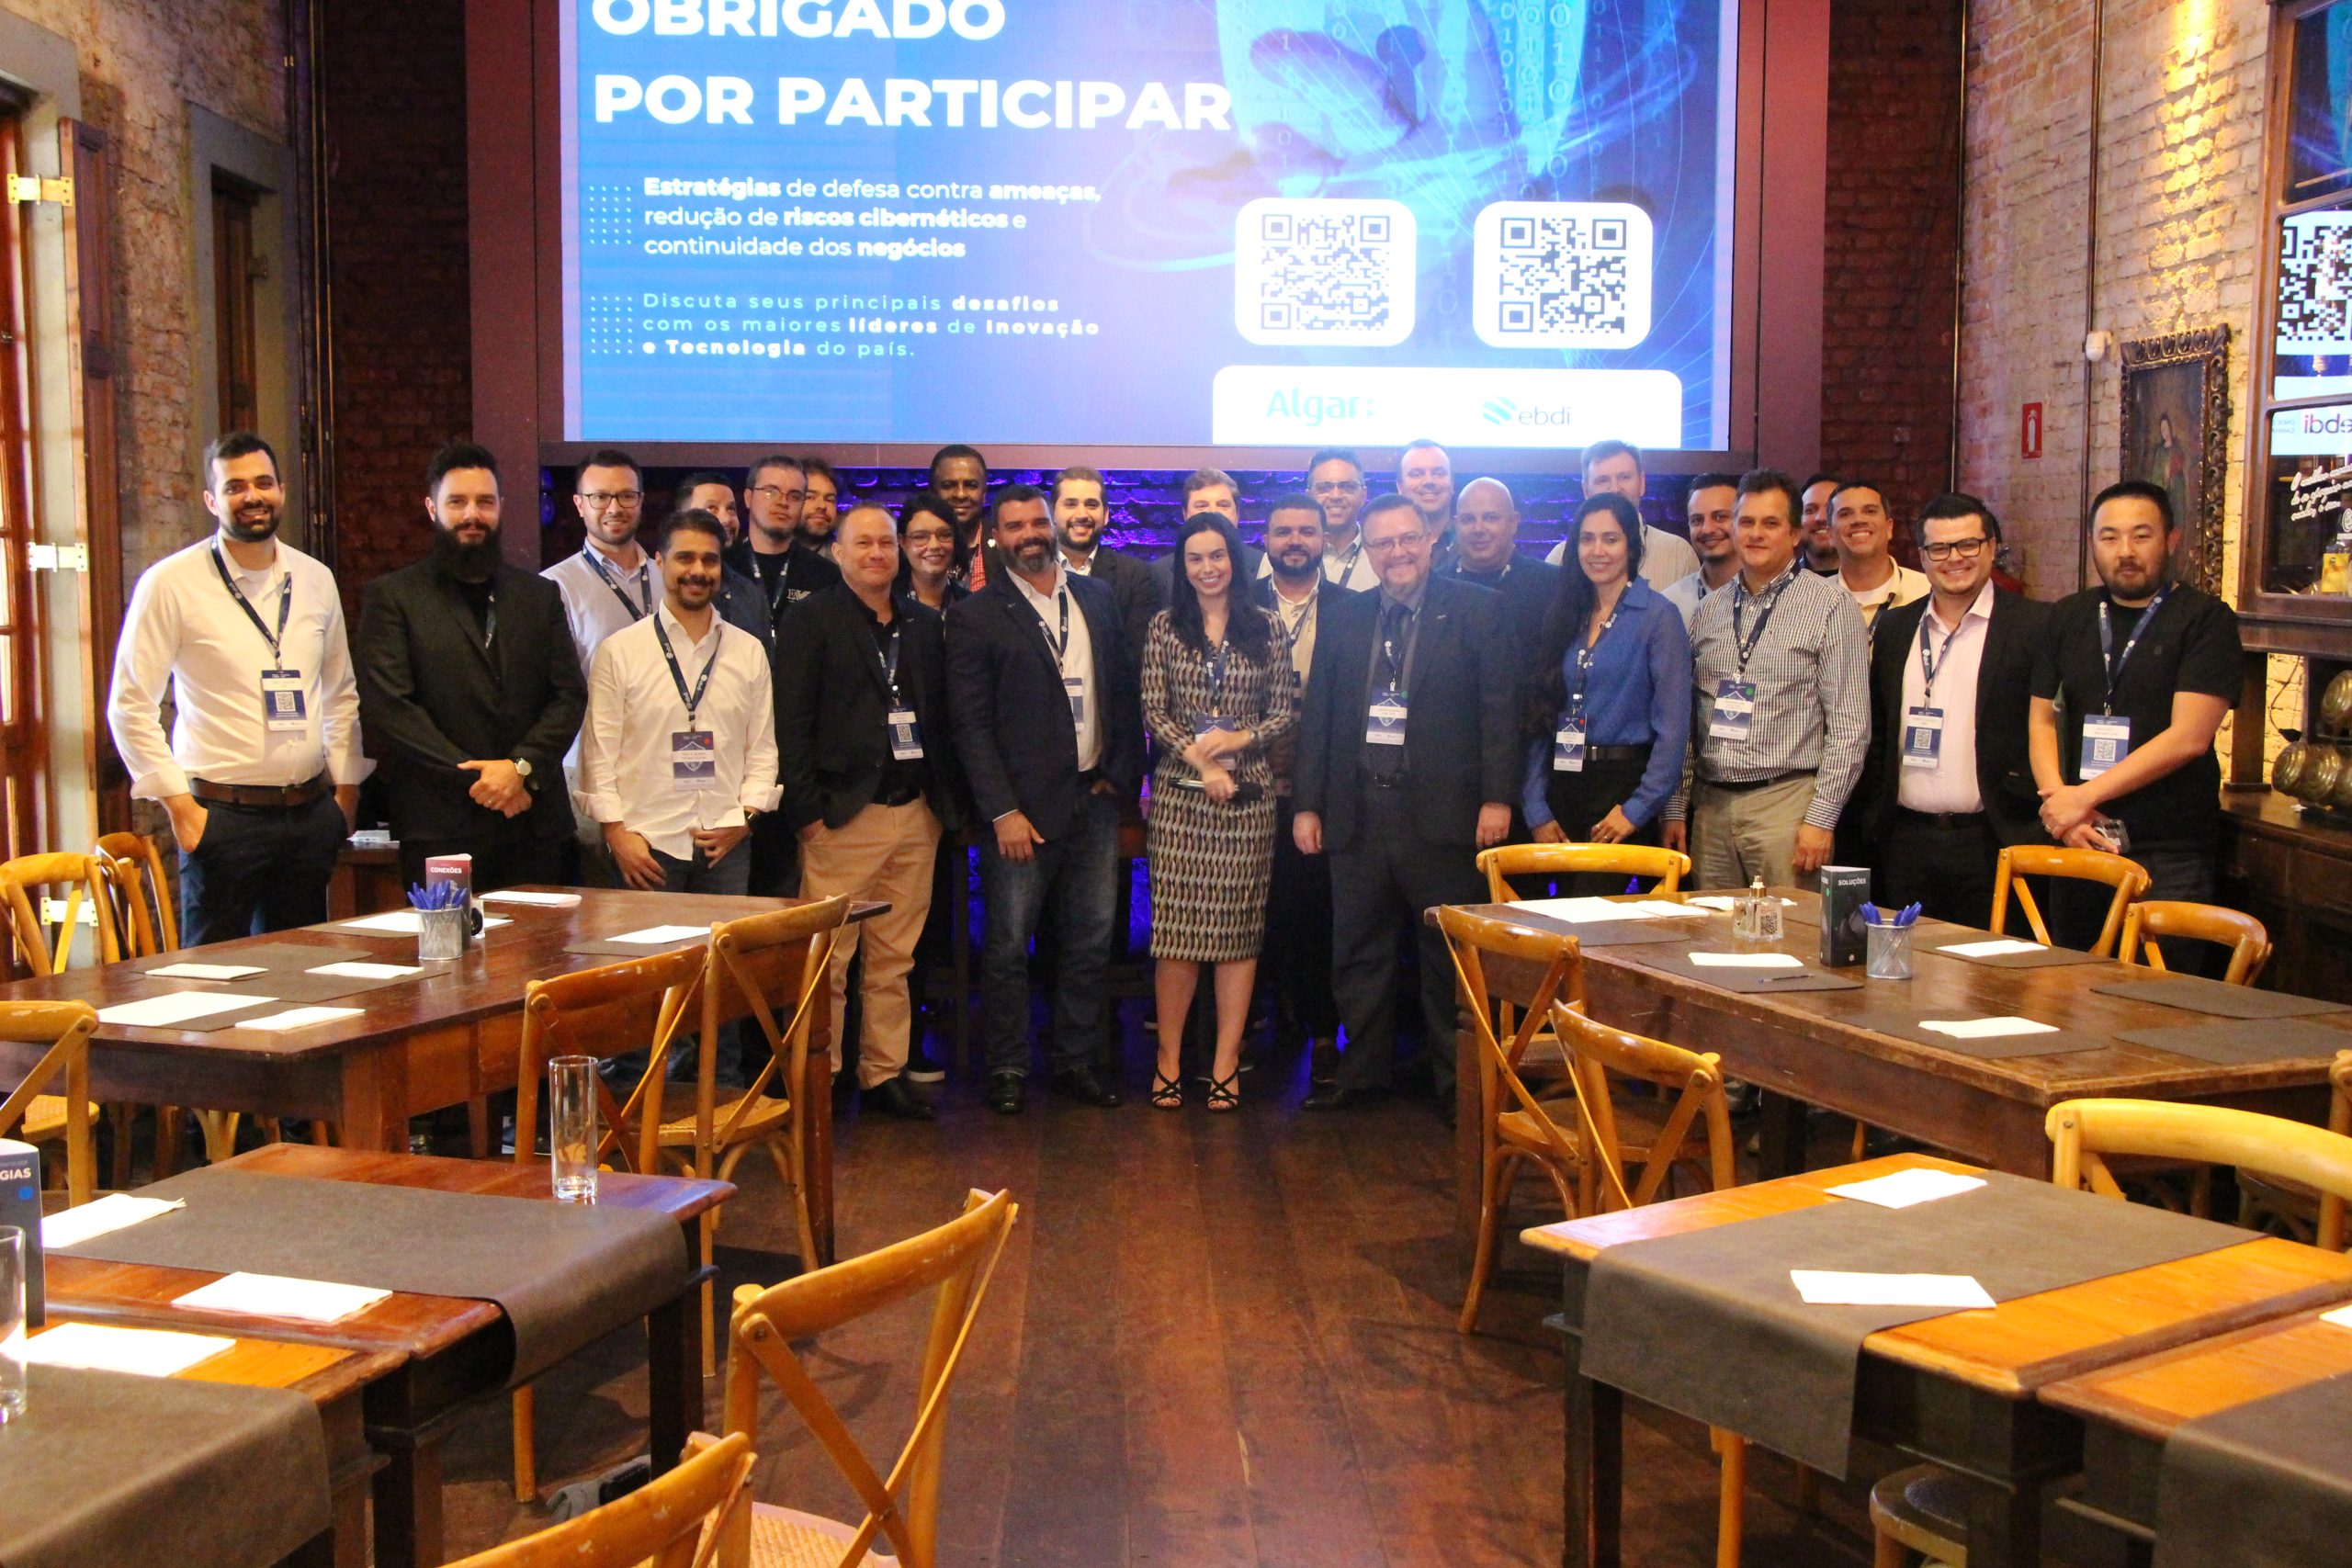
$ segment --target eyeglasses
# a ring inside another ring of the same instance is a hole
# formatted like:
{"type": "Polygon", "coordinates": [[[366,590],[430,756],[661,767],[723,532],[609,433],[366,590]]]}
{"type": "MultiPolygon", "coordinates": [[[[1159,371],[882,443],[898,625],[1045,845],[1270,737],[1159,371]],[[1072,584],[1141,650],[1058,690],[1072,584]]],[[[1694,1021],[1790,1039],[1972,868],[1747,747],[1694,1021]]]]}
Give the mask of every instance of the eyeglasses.
{"type": "Polygon", "coordinates": [[[787,490],[773,484],[748,488],[746,495],[761,497],[772,502],[780,500],[789,500],[798,503],[804,497],[805,491],[798,490],[787,490]]]}
{"type": "Polygon", "coordinates": [[[942,545],[953,546],[954,541],[953,531],[946,529],[922,529],[910,528],[905,535],[905,543],[910,547],[942,545]]]}
{"type": "Polygon", "coordinates": [[[1320,481],[1310,485],[1310,492],[1317,497],[1332,494],[1360,493],[1364,487],[1360,479],[1348,480],[1320,481]]]}
{"type": "Polygon", "coordinates": [[[1368,553],[1377,556],[1390,554],[1426,543],[1426,536],[1417,533],[1366,540],[1363,546],[1368,553]]]}
{"type": "Polygon", "coordinates": [[[1922,556],[1928,560],[1939,562],[1956,556],[1962,560],[1974,559],[1990,541],[1986,536],[1980,536],[1973,538],[1939,542],[1923,545],[1921,548],[1922,556]]]}
{"type": "Polygon", "coordinates": [[[594,491],[582,492],[581,498],[590,509],[600,511],[616,505],[627,509],[639,506],[644,493],[636,490],[613,492],[594,491]]]}

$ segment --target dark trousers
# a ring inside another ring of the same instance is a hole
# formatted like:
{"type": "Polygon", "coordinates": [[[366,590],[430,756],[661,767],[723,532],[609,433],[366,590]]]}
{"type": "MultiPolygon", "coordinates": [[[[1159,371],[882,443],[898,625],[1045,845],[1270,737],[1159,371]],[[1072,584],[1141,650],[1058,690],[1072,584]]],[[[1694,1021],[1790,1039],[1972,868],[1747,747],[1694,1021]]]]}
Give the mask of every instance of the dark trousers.
{"type": "MultiPolygon", "coordinates": [[[[688,858],[673,857],[656,849],[650,852],[665,874],[665,892],[738,896],[745,895],[751,877],[750,843],[740,844],[716,865],[710,864],[697,847],[688,858]]],[[[748,1082],[744,1068],[744,1032],[749,1024],[741,1020],[719,1026],[716,1079],[723,1087],[741,1087],[748,1082]]],[[[673,1081],[691,1080],[696,1070],[695,1045],[681,1039],[673,1048],[667,1073],[673,1081]]],[[[782,1086],[786,1093],[797,1086],[782,1086]]]]}
{"type": "Polygon", "coordinates": [[[1261,967],[1272,978],[1278,1039],[1335,1039],[1339,1027],[1339,1013],[1332,988],[1333,916],[1330,856],[1300,854],[1293,838],[1294,801],[1286,795],[1278,797],[1273,863],[1272,868],[1261,967]]]}
{"type": "Polygon", "coordinates": [[[1057,1071],[1090,1064],[1103,1040],[1108,968],[1117,897],[1120,804],[1113,795],[1092,794],[1080,816],[1062,836],[1035,848],[1029,862],[1008,862],[995,851],[992,832],[984,844],[980,862],[985,925],[981,968],[983,1024],[988,1071],[1025,1075],[1029,1065],[1029,951],[1042,923],[1051,926],[1056,958],[1052,977],[1052,1067],[1057,1071]]]}
{"type": "Polygon", "coordinates": [[[478,894],[525,885],[563,886],[566,882],[571,844],[569,835],[539,840],[493,831],[484,834],[442,839],[403,838],[400,843],[402,886],[420,886],[424,880],[424,863],[429,858],[463,853],[472,855],[474,892],[478,894]]]}
{"type": "Polygon", "coordinates": [[[1875,860],[1874,898],[1883,908],[1900,908],[1917,902],[1925,917],[1982,929],[1988,921],[2000,846],[1984,816],[1942,820],[1897,807],[1890,810],[1887,827],[1875,860]]]}
{"type": "Polygon", "coordinates": [[[208,819],[195,852],[179,854],[181,943],[190,947],[322,922],[327,918],[327,887],[349,827],[331,794],[297,807],[246,807],[204,803],[208,819]]]}
{"type": "Polygon", "coordinates": [[[783,812],[766,812],[752,820],[749,841],[736,852],[745,856],[746,886],[734,890],[772,897],[797,897],[801,879],[798,840],[783,812]]]}
{"type": "MultiPolygon", "coordinates": [[[[1646,758],[1616,761],[1589,761],[1581,772],[1553,771],[1547,777],[1546,800],[1556,822],[1571,842],[1589,841],[1590,830],[1615,807],[1622,807],[1638,788],[1647,763],[1646,758]]],[[[1613,875],[1581,874],[1558,879],[1557,894],[1567,897],[1609,896],[1627,892],[1625,881],[1613,875]]],[[[1661,840],[1655,817],[1623,842],[1655,847],[1661,840]]]]}
{"type": "Polygon", "coordinates": [[[1435,905],[1483,902],[1487,895],[1471,844],[1432,844],[1420,836],[1421,820],[1410,788],[1383,789],[1364,787],[1364,819],[1351,845],[1329,855],[1333,904],[1333,987],[1348,1040],[1336,1081],[1341,1088],[1376,1089],[1391,1086],[1396,1064],[1396,1006],[1401,948],[1410,939],[1419,968],[1420,1028],[1434,1087],[1442,1094],[1453,1089],[1456,987],[1443,937],[1424,920],[1423,911],[1435,905]]]}
{"type": "MultiPolygon", "coordinates": [[[[2216,848],[2211,844],[2132,845],[2125,852],[2149,874],[2151,880],[2144,899],[2213,903],[2217,876],[2216,848]]],[[[2053,938],[2062,945],[2086,950],[2095,942],[2112,899],[2112,890],[2103,885],[2076,879],[2052,879],[2046,909],[2053,938]]],[[[2217,978],[2222,971],[2219,951],[2205,943],[2177,943],[2164,953],[2167,966],[2180,972],[2217,978]]]]}

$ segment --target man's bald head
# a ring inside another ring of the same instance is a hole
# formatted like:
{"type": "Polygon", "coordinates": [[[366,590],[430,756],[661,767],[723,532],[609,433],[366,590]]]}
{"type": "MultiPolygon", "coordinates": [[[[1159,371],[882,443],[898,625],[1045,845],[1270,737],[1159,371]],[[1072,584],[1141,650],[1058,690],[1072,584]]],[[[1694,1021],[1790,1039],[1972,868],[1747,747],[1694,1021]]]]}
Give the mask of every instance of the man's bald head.
{"type": "Polygon", "coordinates": [[[1520,518],[1513,497],[1501,480],[1484,476],[1462,487],[1455,500],[1454,522],[1459,559],[1465,570],[1485,573],[1501,570],[1514,557],[1520,518]]]}

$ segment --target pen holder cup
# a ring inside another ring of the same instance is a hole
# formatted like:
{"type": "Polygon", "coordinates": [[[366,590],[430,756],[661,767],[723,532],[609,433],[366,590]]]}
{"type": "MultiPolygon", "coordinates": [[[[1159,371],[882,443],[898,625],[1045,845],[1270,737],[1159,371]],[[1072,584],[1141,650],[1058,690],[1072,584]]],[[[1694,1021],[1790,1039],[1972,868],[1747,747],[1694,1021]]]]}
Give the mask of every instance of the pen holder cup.
{"type": "Polygon", "coordinates": [[[462,958],[469,940],[471,913],[469,908],[462,905],[452,908],[419,910],[418,958],[421,963],[453,962],[462,958]]]}
{"type": "Polygon", "coordinates": [[[1888,924],[1873,924],[1866,927],[1866,975],[1872,979],[1907,980],[1913,977],[1914,939],[1917,927],[1888,924]]]}

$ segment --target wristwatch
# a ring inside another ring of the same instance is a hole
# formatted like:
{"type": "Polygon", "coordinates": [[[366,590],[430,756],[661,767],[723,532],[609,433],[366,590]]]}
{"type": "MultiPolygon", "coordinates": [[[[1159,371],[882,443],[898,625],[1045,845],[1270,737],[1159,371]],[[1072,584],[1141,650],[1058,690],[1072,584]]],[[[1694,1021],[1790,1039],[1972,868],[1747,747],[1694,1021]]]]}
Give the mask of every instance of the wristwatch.
{"type": "Polygon", "coordinates": [[[533,766],[527,759],[517,757],[512,760],[514,767],[521,777],[527,780],[533,775],[533,766]]]}

